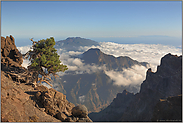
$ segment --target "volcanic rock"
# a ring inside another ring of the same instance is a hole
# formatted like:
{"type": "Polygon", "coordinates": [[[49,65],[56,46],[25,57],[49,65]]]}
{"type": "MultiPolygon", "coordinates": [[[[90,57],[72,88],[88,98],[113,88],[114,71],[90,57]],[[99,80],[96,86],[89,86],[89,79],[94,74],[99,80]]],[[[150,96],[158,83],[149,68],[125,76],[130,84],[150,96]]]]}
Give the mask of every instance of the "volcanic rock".
{"type": "Polygon", "coordinates": [[[30,121],[39,122],[59,122],[61,121],[41,111],[36,107],[35,106],[35,101],[31,99],[33,98],[32,94],[34,93],[34,89],[31,85],[27,85],[24,83],[17,85],[16,82],[11,79],[7,77],[6,78],[7,74],[3,71],[1,71],[1,121],[4,122],[32,122],[30,121]]]}
{"type": "Polygon", "coordinates": [[[153,116],[153,111],[156,105],[160,99],[167,98],[170,96],[176,96],[182,94],[182,56],[179,56],[168,54],[161,59],[161,63],[159,67],[158,65],[157,72],[153,73],[153,72],[149,70],[147,71],[146,80],[141,84],[141,88],[140,93],[135,94],[135,99],[131,102],[128,108],[127,108],[119,121],[151,121],[151,120],[153,116]]]}
{"type": "Polygon", "coordinates": [[[156,105],[154,109],[152,120],[153,121],[160,121],[164,122],[169,121],[169,122],[182,121],[182,95],[177,95],[179,96],[169,97],[165,99],[160,99],[156,105]]]}
{"type": "Polygon", "coordinates": [[[126,109],[129,105],[132,100],[133,98],[134,100],[134,94],[129,92],[126,90],[125,89],[122,93],[118,93],[116,97],[109,106],[97,113],[90,113],[89,116],[94,122],[107,122],[111,121],[109,122],[114,122],[121,117],[126,109]]]}
{"type": "Polygon", "coordinates": [[[11,36],[6,38],[2,37],[1,38],[1,62],[1,117],[1,121],[4,122],[56,122],[65,121],[65,119],[73,115],[71,113],[73,106],[74,108],[74,104],[68,102],[65,95],[51,88],[49,89],[46,87],[42,85],[40,86],[34,87],[28,82],[33,81],[34,76],[32,76],[33,74],[25,68],[21,66],[23,60],[21,55],[17,49],[14,43],[14,38],[11,36]]]}
{"type": "Polygon", "coordinates": [[[88,114],[88,110],[87,110],[86,106],[82,105],[79,105],[75,107],[72,109],[72,115],[76,117],[86,118],[88,114]]]}
{"type": "Polygon", "coordinates": [[[18,50],[15,45],[15,41],[13,37],[13,36],[10,35],[10,37],[7,36],[6,38],[2,37],[1,38],[1,62],[4,64],[11,66],[19,66],[23,63],[23,59],[21,54],[18,50]]]}
{"type": "Polygon", "coordinates": [[[90,118],[94,121],[123,121],[127,122],[137,121],[135,122],[149,121],[153,120],[154,121],[160,120],[167,121],[165,120],[176,121],[181,121],[182,119],[182,114],[179,112],[182,112],[182,101],[180,96],[175,98],[173,97],[182,94],[182,56],[167,54],[161,60],[161,64],[157,67],[157,72],[153,73],[151,69],[148,69],[146,74],[146,78],[141,85],[141,87],[140,92],[134,95],[132,94],[127,93],[127,95],[132,95],[130,96],[124,96],[126,92],[125,91],[121,94],[118,94],[117,96],[109,106],[105,109],[98,113],[89,114],[90,118]],[[166,100],[162,102],[162,99],[166,99],[166,100]],[[176,116],[171,114],[174,113],[176,114],[176,116]],[[162,115],[158,114],[162,113],[162,115]]]}

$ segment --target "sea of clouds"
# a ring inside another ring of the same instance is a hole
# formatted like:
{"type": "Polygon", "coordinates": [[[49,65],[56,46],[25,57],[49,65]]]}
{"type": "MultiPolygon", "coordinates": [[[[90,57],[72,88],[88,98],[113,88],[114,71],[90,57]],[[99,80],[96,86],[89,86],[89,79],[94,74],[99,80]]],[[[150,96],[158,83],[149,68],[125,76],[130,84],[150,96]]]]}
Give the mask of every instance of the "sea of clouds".
{"type": "MultiPolygon", "coordinates": [[[[99,42],[100,46],[90,46],[79,47],[77,51],[67,51],[63,49],[57,49],[57,53],[60,55],[60,59],[62,63],[68,66],[68,71],[72,71],[72,73],[76,74],[91,73],[96,72],[100,70],[104,70],[106,74],[107,75],[113,80],[115,85],[120,85],[127,86],[132,85],[134,86],[139,85],[145,80],[146,72],[148,68],[152,68],[152,72],[156,72],[157,66],[160,65],[160,61],[162,57],[169,53],[170,53],[174,55],[182,55],[182,50],[181,48],[177,48],[173,46],[158,44],[121,44],[110,42],[99,42]],[[77,58],[70,57],[76,55],[80,56],[82,54],[90,48],[98,48],[103,52],[106,54],[112,55],[116,57],[121,56],[127,56],[131,58],[140,62],[148,62],[150,65],[147,67],[136,65],[132,67],[127,69],[123,69],[123,71],[117,71],[113,70],[111,71],[107,71],[104,66],[98,66],[94,64],[92,65],[85,64],[79,57],[77,58]]],[[[22,47],[17,47],[21,53],[26,53],[30,48],[30,46],[26,46],[22,47]]],[[[23,65],[25,67],[29,64],[29,60],[24,60],[23,65]]],[[[61,76],[65,75],[66,73],[59,72],[58,74],[61,76]]]]}

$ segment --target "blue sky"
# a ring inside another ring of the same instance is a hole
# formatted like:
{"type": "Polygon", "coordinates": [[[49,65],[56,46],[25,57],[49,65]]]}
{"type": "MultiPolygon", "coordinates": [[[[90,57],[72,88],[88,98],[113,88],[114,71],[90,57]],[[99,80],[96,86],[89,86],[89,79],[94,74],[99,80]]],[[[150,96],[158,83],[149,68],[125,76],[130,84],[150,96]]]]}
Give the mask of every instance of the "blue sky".
{"type": "Polygon", "coordinates": [[[91,39],[98,41],[111,41],[121,43],[156,43],[179,46],[182,42],[182,1],[146,1],[142,2],[138,1],[127,1],[129,2],[121,1],[105,1],[101,2],[97,1],[89,2],[90,1],[81,2],[83,1],[78,2],[68,1],[69,2],[59,1],[52,2],[46,1],[35,1],[25,2],[1,1],[1,36],[6,36],[11,34],[15,37],[16,41],[16,45],[21,46],[26,45],[30,45],[32,41],[29,41],[29,38],[34,37],[35,41],[36,40],[53,36],[57,40],[62,40],[68,37],[81,37],[91,39]]]}

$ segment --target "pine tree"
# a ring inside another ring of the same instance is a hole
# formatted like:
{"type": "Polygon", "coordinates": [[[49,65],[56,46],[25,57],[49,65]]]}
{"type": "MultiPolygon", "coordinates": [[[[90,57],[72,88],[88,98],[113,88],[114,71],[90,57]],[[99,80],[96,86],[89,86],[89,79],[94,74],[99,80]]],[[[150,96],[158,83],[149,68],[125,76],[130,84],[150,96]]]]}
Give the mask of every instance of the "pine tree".
{"type": "Polygon", "coordinates": [[[50,83],[51,80],[50,75],[51,74],[56,77],[57,76],[59,76],[55,73],[62,71],[63,72],[68,69],[66,65],[61,64],[61,62],[59,59],[60,56],[58,55],[56,51],[58,51],[54,48],[55,42],[55,41],[53,37],[51,37],[44,40],[45,39],[40,40],[37,42],[32,40],[31,38],[32,43],[33,41],[32,50],[30,50],[25,54],[23,55],[25,59],[29,59],[31,62],[32,63],[28,66],[28,70],[32,71],[36,77],[36,82],[40,81],[40,82],[44,81],[45,82],[51,86],[52,86],[50,83]],[[42,77],[40,78],[38,77],[39,73],[42,77]]]}

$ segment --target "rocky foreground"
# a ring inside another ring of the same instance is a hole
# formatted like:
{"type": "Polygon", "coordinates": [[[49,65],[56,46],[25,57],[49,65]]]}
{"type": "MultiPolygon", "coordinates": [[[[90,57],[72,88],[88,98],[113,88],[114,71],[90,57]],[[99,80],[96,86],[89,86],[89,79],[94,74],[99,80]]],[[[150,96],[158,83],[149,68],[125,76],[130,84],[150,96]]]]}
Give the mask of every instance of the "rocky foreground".
{"type": "Polygon", "coordinates": [[[7,38],[1,37],[1,121],[4,122],[59,122],[63,121],[68,122],[92,122],[88,115],[88,111],[86,107],[82,105],[76,106],[72,103],[68,102],[65,95],[53,89],[48,89],[47,87],[43,86],[34,87],[33,84],[34,76],[31,77],[32,73],[26,69],[21,66],[23,60],[21,54],[17,49],[14,42],[14,38],[12,36],[8,37],[9,36],[5,37],[7,38]]]}

